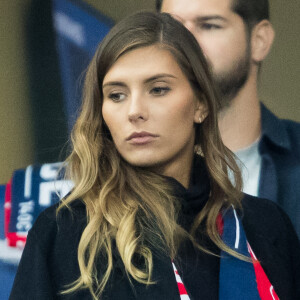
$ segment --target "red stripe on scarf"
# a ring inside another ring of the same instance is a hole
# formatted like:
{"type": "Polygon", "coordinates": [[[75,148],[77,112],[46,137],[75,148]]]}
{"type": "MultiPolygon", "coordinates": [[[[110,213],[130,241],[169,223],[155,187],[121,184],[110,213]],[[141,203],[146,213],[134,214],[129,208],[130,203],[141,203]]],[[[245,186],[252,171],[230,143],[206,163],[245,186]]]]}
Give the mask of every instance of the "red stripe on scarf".
{"type": "Polygon", "coordinates": [[[179,291],[179,294],[182,295],[187,295],[187,292],[183,283],[181,283],[177,282],[178,287],[179,291]]]}
{"type": "Polygon", "coordinates": [[[261,299],[264,300],[280,300],[275,291],[273,287],[265,273],[261,265],[257,259],[248,242],[248,249],[252,259],[256,277],[258,291],[261,299]]]}

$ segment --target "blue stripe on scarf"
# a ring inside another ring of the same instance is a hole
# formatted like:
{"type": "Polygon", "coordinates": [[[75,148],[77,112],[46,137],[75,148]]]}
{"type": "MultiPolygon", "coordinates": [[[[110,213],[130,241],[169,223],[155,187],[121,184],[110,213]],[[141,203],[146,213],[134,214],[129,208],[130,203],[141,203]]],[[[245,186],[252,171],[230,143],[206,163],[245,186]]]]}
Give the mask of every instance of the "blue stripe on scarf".
{"type": "MultiPolygon", "coordinates": [[[[255,273],[253,264],[250,262],[246,262],[232,256],[221,250],[219,285],[219,300],[261,300],[258,292],[255,273]]],[[[224,227],[222,238],[223,242],[231,248],[241,254],[250,257],[247,247],[247,242],[245,233],[242,226],[242,223],[235,214],[235,210],[230,209],[223,215],[224,227]]]]}

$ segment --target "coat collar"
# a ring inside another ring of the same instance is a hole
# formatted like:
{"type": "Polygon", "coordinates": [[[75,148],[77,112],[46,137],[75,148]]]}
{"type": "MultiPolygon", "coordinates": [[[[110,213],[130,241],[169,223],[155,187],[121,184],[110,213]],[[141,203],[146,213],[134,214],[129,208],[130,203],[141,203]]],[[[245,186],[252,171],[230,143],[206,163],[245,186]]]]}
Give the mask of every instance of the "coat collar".
{"type": "Polygon", "coordinates": [[[291,145],[290,140],[289,140],[287,131],[283,123],[283,121],[278,118],[269,110],[266,107],[262,102],[261,105],[261,109],[262,131],[262,140],[267,139],[273,143],[275,145],[286,150],[291,151],[291,145]]]}

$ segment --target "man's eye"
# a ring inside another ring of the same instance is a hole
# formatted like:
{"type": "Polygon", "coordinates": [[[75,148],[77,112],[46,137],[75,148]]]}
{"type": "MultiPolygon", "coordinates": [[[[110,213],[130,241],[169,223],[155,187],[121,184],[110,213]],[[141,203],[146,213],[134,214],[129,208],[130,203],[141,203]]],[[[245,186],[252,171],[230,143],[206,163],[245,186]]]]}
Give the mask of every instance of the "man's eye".
{"type": "Polygon", "coordinates": [[[125,99],[125,95],[122,93],[110,93],[108,96],[108,98],[115,102],[119,102],[125,99]]]}
{"type": "Polygon", "coordinates": [[[168,87],[155,87],[151,89],[150,93],[156,96],[161,96],[167,94],[170,90],[170,88],[168,87]]]}
{"type": "Polygon", "coordinates": [[[211,30],[215,29],[219,29],[223,28],[219,25],[208,23],[203,23],[199,25],[200,28],[204,30],[211,30]]]}

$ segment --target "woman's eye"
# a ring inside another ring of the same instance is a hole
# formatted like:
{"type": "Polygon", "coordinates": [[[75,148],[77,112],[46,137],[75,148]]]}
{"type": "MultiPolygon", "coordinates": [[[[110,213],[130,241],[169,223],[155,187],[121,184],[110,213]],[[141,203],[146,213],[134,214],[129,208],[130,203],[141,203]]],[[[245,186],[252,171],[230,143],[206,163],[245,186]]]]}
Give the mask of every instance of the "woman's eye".
{"type": "Polygon", "coordinates": [[[162,96],[166,94],[170,91],[170,88],[168,87],[155,87],[151,89],[150,93],[156,96],[162,96]]]}
{"type": "Polygon", "coordinates": [[[122,93],[110,93],[108,96],[108,98],[115,102],[119,102],[125,99],[125,95],[122,93]]]}

